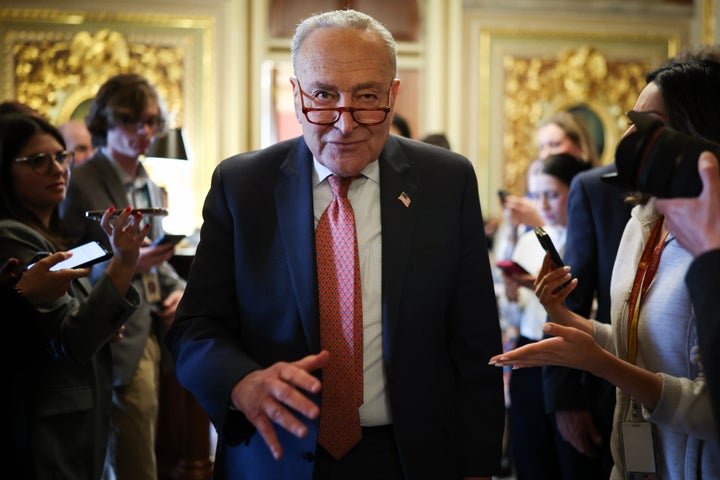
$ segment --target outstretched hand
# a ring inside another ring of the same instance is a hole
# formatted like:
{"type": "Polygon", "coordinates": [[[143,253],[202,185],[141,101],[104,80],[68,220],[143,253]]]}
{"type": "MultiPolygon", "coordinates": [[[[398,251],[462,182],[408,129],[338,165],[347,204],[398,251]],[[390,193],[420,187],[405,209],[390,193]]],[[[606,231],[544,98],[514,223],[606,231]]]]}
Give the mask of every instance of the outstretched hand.
{"type": "Polygon", "coordinates": [[[287,407],[311,419],[317,418],[319,414],[319,407],[305,396],[300,390],[315,394],[321,390],[321,382],[310,373],[326,365],[330,356],[329,352],[323,351],[316,355],[309,355],[293,363],[279,362],[267,368],[254,371],[246,375],[232,390],[231,397],[233,406],[245,414],[246,418],[256,427],[276,460],[282,458],[282,449],[273,424],[277,424],[299,438],[303,438],[307,433],[307,427],[287,407]]]}
{"type": "Polygon", "coordinates": [[[549,365],[567,367],[593,372],[594,366],[598,364],[597,359],[606,353],[594,340],[591,335],[573,327],[565,327],[548,321],[543,327],[543,331],[553,337],[532,343],[505,353],[490,358],[489,364],[500,367],[509,366],[516,368],[544,366],[549,365]]]}

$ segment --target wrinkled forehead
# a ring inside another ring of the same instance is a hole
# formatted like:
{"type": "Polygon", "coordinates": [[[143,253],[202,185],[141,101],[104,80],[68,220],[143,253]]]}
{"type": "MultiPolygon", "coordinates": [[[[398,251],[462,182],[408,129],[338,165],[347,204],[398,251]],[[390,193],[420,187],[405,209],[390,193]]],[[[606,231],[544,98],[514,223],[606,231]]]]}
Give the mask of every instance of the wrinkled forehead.
{"type": "Polygon", "coordinates": [[[353,84],[376,82],[389,85],[395,75],[393,60],[379,33],[371,31],[347,28],[322,28],[309,35],[300,47],[294,73],[303,83],[313,81],[328,83],[354,78],[353,84]]]}

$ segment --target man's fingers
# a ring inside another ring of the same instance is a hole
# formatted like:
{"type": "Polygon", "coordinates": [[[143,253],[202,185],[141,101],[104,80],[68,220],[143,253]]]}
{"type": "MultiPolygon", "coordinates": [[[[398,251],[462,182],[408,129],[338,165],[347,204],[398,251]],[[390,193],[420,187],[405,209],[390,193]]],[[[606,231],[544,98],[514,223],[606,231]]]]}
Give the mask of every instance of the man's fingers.
{"type": "Polygon", "coordinates": [[[707,151],[702,153],[699,159],[699,174],[702,180],[704,186],[708,187],[708,186],[720,184],[720,179],[718,162],[720,159],[718,159],[710,152],[707,151]]]}
{"type": "Polygon", "coordinates": [[[272,424],[269,419],[269,418],[263,415],[258,415],[258,416],[248,420],[250,420],[256,428],[268,447],[275,460],[279,460],[282,456],[282,448],[278,440],[277,435],[272,424]]]}

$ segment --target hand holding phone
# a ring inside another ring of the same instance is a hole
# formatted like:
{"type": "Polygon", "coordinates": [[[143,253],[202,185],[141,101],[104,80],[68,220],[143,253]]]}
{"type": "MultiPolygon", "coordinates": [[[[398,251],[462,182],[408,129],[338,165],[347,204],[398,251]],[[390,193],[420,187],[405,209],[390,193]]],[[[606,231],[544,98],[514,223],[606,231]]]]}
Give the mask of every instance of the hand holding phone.
{"type": "MultiPolygon", "coordinates": [[[[73,256],[56,264],[48,270],[55,271],[63,269],[85,268],[108,259],[112,257],[113,253],[105,248],[97,241],[92,241],[69,250],[73,256]]],[[[28,265],[27,269],[32,268],[38,260],[50,254],[47,252],[40,252],[33,258],[32,263],[28,265]]]]}
{"type": "MultiPolygon", "coordinates": [[[[542,227],[536,227],[534,230],[537,237],[544,250],[550,255],[550,259],[555,269],[561,268],[565,266],[563,261],[550,237],[542,227]]],[[[562,285],[560,289],[564,288],[572,281],[570,280],[562,285]]],[[[574,292],[570,292],[569,296],[572,296],[574,292]]]]}

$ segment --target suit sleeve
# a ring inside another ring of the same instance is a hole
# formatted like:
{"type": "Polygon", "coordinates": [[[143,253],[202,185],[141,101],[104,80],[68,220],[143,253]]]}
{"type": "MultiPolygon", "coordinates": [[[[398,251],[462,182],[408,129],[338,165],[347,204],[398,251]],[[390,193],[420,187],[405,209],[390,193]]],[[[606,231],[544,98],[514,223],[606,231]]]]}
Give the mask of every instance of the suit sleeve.
{"type": "Polygon", "coordinates": [[[685,282],[688,288],[696,318],[701,359],[702,359],[710,394],[717,431],[720,433],[720,298],[717,287],[720,283],[720,249],[702,254],[693,261],[686,275],[685,282]]]}
{"type": "MultiPolygon", "coordinates": [[[[598,253],[597,236],[593,219],[589,194],[579,176],[571,184],[568,200],[568,215],[567,236],[564,255],[565,263],[571,267],[573,276],[578,278],[578,284],[571,297],[565,301],[569,309],[585,317],[589,317],[597,288],[598,270],[598,253]]],[[[543,368],[543,387],[547,414],[567,410],[583,410],[589,408],[583,392],[583,371],[565,367],[550,366],[543,368]]]]}

